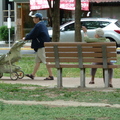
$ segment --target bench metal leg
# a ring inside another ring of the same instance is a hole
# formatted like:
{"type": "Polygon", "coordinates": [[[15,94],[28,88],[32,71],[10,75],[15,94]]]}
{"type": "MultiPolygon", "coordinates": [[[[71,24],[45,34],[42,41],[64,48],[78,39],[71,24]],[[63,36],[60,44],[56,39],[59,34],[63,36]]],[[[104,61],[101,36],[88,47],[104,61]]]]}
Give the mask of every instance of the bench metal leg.
{"type": "Polygon", "coordinates": [[[81,68],[80,73],[80,83],[81,87],[85,87],[85,68],[81,68]]]}
{"type": "Polygon", "coordinates": [[[58,68],[57,71],[57,87],[60,88],[62,87],[62,68],[58,68]]]}
{"type": "Polygon", "coordinates": [[[109,87],[109,74],[108,69],[103,69],[104,75],[105,87],[109,87]]]}

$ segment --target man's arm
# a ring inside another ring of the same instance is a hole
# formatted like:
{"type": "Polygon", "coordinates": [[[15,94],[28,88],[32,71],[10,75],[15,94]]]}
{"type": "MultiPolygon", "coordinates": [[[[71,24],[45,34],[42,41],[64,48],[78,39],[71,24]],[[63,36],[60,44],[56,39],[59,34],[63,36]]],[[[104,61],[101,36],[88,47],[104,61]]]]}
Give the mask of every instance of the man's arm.
{"type": "Polygon", "coordinates": [[[41,29],[40,24],[36,24],[34,28],[22,39],[24,40],[28,40],[35,39],[38,35],[41,30],[40,27],[41,29]]]}
{"type": "Polygon", "coordinates": [[[40,27],[36,26],[30,31],[31,32],[27,34],[25,38],[25,40],[28,40],[36,38],[37,34],[38,35],[39,28],[40,27]]]}
{"type": "Polygon", "coordinates": [[[36,38],[36,33],[38,33],[34,31],[36,31],[36,28],[33,28],[24,38],[23,36],[23,40],[30,40],[36,38]]]}

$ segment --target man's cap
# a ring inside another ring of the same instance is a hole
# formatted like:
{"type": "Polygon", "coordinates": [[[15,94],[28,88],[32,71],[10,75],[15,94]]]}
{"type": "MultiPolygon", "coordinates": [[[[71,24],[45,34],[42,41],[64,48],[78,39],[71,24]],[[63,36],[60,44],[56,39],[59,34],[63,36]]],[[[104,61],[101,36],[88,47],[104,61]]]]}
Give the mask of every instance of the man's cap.
{"type": "Polygon", "coordinates": [[[41,19],[42,20],[43,19],[43,15],[40,13],[35,13],[37,14],[30,16],[32,17],[36,17],[41,19]]]}
{"type": "Polygon", "coordinates": [[[100,36],[101,37],[105,36],[104,35],[104,31],[100,28],[97,28],[96,30],[96,34],[100,36]]]}

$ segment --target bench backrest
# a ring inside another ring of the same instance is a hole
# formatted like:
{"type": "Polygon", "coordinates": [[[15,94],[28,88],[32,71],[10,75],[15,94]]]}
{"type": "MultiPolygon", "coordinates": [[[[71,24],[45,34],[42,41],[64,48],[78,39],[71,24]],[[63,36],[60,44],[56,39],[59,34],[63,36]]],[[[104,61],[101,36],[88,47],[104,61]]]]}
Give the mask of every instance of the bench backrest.
{"type": "Polygon", "coordinates": [[[45,42],[45,46],[46,58],[46,62],[52,62],[49,65],[49,67],[61,68],[115,68],[118,66],[112,65],[111,65],[106,64],[112,61],[116,61],[117,60],[116,47],[116,43],[112,42],[99,42],[93,43],[75,42],[74,43],[72,42],[67,43],[63,42],[45,42]],[[101,63],[103,63],[103,65],[92,65],[90,64],[94,62],[101,63]]]}

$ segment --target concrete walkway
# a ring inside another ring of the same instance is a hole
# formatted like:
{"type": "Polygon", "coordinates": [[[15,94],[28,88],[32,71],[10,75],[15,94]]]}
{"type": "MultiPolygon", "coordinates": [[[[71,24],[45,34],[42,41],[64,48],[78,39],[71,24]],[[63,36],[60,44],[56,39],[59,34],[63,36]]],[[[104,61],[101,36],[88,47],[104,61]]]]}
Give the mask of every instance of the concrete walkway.
{"type": "MultiPolygon", "coordinates": [[[[1,83],[9,83],[14,84],[18,83],[23,84],[29,84],[38,85],[52,87],[56,87],[57,85],[57,78],[54,79],[56,80],[49,80],[51,81],[47,80],[42,80],[46,77],[37,77],[33,80],[32,80],[27,77],[22,78],[24,79],[19,79],[15,81],[11,80],[10,77],[5,77],[3,76],[0,80],[1,83]]],[[[64,76],[63,81],[63,87],[72,87],[76,88],[80,86],[80,78],[71,78],[73,77],[69,78],[65,78],[64,76]]],[[[95,84],[89,84],[90,78],[86,78],[86,87],[89,88],[104,88],[104,83],[102,78],[96,78],[95,80],[95,84]]],[[[117,79],[113,78],[113,88],[120,88],[120,78],[117,79]]]]}

